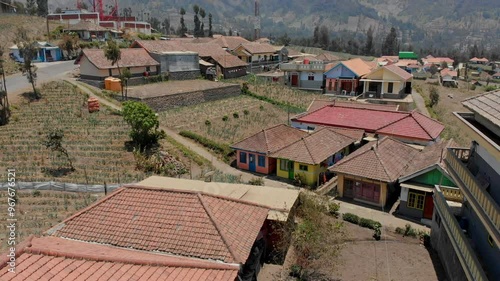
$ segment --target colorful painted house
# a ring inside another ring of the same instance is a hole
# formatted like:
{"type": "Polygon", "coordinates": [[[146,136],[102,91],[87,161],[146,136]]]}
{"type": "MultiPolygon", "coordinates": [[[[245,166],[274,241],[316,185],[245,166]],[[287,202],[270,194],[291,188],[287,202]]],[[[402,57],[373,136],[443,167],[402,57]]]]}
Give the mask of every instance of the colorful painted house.
{"type": "Polygon", "coordinates": [[[365,98],[388,98],[397,99],[404,98],[406,95],[411,94],[413,77],[410,73],[393,64],[391,65],[387,65],[374,70],[370,73],[366,74],[360,81],[364,83],[363,93],[365,98]]]}
{"type": "Polygon", "coordinates": [[[398,178],[404,173],[406,167],[419,152],[419,150],[411,146],[391,138],[386,137],[381,140],[368,143],[328,169],[337,174],[338,178],[337,190],[340,197],[349,198],[364,203],[384,208],[390,195],[394,195],[398,178]]]}
{"type": "Polygon", "coordinates": [[[236,150],[237,161],[236,164],[237,168],[244,170],[248,170],[252,172],[256,172],[264,174],[272,174],[276,172],[276,168],[277,162],[275,158],[270,158],[269,155],[308,135],[308,133],[304,131],[282,124],[265,129],[232,145],[231,148],[236,150]]]}
{"type": "Polygon", "coordinates": [[[399,209],[397,214],[417,220],[427,225],[431,224],[434,207],[433,196],[435,185],[441,185],[441,189],[446,189],[447,200],[452,201],[460,202],[464,199],[461,193],[450,176],[444,163],[447,148],[453,146],[454,141],[443,141],[427,147],[419,154],[412,161],[404,175],[398,179],[401,188],[399,209]]]}
{"type": "Polygon", "coordinates": [[[253,63],[273,61],[278,61],[278,55],[276,51],[275,47],[268,43],[249,42],[241,44],[233,50],[234,54],[243,61],[249,63],[253,63]]]}
{"type": "MultiPolygon", "coordinates": [[[[61,49],[57,46],[47,42],[41,41],[36,42],[36,46],[38,50],[37,57],[32,62],[47,62],[60,61],[62,58],[62,53],[61,49]]],[[[13,46],[9,48],[11,56],[18,62],[24,62],[24,58],[23,58],[17,45],[13,45],[13,46]]]]}
{"type": "Polygon", "coordinates": [[[313,57],[304,57],[306,58],[301,58],[296,61],[281,64],[280,69],[284,72],[285,80],[285,84],[291,87],[294,87],[299,89],[317,91],[323,91],[325,86],[324,72],[329,70],[336,64],[332,63],[326,63],[313,57]]]}
{"type": "Polygon", "coordinates": [[[336,66],[325,72],[326,86],[326,93],[344,94],[355,95],[362,93],[363,89],[363,83],[360,82],[360,78],[364,75],[370,73],[372,70],[372,66],[371,66],[362,60],[358,58],[345,61],[339,62],[336,66]]]}
{"type": "Polygon", "coordinates": [[[307,185],[312,186],[319,186],[324,179],[320,176],[325,173],[328,167],[339,161],[355,149],[355,143],[359,144],[363,136],[363,131],[357,131],[357,138],[348,135],[348,133],[342,134],[342,129],[328,128],[325,127],[315,131],[309,135],[304,137],[289,145],[271,154],[270,157],[277,159],[277,176],[282,178],[293,179],[298,178],[307,185]]]}

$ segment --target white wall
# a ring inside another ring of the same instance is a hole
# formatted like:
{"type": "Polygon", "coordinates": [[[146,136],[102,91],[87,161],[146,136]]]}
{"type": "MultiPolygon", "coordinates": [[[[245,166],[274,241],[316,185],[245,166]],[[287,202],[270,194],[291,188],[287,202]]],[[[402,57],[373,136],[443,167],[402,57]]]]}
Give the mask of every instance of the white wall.
{"type": "Polygon", "coordinates": [[[308,80],[309,74],[312,73],[314,74],[314,81],[322,81],[323,79],[323,73],[321,72],[307,72],[303,71],[299,73],[299,80],[308,80]]]}

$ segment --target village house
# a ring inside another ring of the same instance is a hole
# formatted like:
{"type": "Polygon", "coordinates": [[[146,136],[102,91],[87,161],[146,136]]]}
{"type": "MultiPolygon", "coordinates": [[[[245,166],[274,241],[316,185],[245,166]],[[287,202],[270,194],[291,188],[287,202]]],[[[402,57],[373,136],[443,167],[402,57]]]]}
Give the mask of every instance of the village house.
{"type": "Polygon", "coordinates": [[[443,68],[443,63],[445,63],[449,66],[447,67],[453,67],[454,61],[453,59],[446,57],[434,57],[430,55],[429,55],[424,58],[422,58],[422,62],[425,68],[429,68],[432,65],[434,65],[439,68],[443,68]]]}
{"type": "Polygon", "coordinates": [[[363,83],[360,82],[360,78],[364,75],[369,74],[372,70],[372,66],[357,57],[356,59],[353,59],[339,62],[336,66],[325,72],[326,86],[326,93],[334,93],[338,95],[349,95],[354,96],[362,93],[363,87],[363,83]]]}
{"type": "Polygon", "coordinates": [[[218,36],[218,37],[209,42],[219,45],[222,48],[227,51],[232,51],[236,49],[239,46],[244,43],[249,43],[251,42],[242,37],[238,36],[218,36]]]}
{"type": "Polygon", "coordinates": [[[325,64],[324,62],[311,57],[305,57],[289,63],[284,63],[280,65],[280,69],[284,72],[285,80],[285,84],[291,87],[295,87],[299,89],[317,91],[324,91],[324,72],[330,70],[334,65],[334,63],[325,64]]]}
{"type": "Polygon", "coordinates": [[[494,74],[493,73],[492,78],[495,79],[500,80],[500,72],[498,72],[494,74]]]}
{"type": "Polygon", "coordinates": [[[500,274],[498,263],[500,259],[500,134],[500,91],[492,91],[468,98],[461,103],[470,112],[452,112],[457,119],[459,128],[473,139],[469,147],[448,147],[444,162],[453,182],[457,185],[463,196],[462,204],[451,202],[447,199],[447,189],[444,185],[436,186],[434,193],[434,210],[430,238],[432,248],[436,250],[449,280],[495,280],[500,274]]]}
{"type": "Polygon", "coordinates": [[[325,126],[354,129],[362,130],[366,133],[381,138],[384,136],[390,136],[406,143],[422,145],[429,145],[439,140],[441,132],[444,130],[444,125],[437,121],[423,115],[417,111],[407,112],[386,110],[374,107],[362,107],[356,104],[342,103],[337,103],[322,107],[317,110],[298,115],[290,119],[293,127],[308,130],[313,130],[318,126],[325,126]]]}
{"type": "Polygon", "coordinates": [[[363,92],[364,98],[396,99],[402,99],[411,93],[413,76],[406,71],[394,64],[392,65],[387,65],[374,70],[366,75],[359,81],[364,82],[363,87],[363,92]]]}
{"type": "Polygon", "coordinates": [[[243,61],[249,63],[253,64],[257,63],[274,62],[278,62],[278,54],[276,54],[275,47],[267,43],[247,42],[241,44],[232,51],[235,55],[243,61]]]}
{"type": "MultiPolygon", "coordinates": [[[[333,106],[337,105],[340,106],[344,105],[349,107],[358,108],[372,109],[376,110],[397,111],[399,110],[399,105],[393,104],[375,104],[344,100],[326,99],[314,99],[309,105],[306,112],[307,113],[313,112],[326,106],[333,106]]],[[[297,118],[298,116],[294,117],[297,118]]]]}
{"type": "Polygon", "coordinates": [[[327,52],[323,52],[322,54],[316,56],[315,58],[318,60],[320,60],[326,63],[329,63],[336,62],[340,61],[340,58],[332,54],[327,52]]]}
{"type": "Polygon", "coordinates": [[[415,60],[415,61],[419,59],[419,57],[415,52],[409,51],[400,51],[398,56],[399,60],[415,60]]]}
{"type": "MultiPolygon", "coordinates": [[[[289,221],[288,215],[298,196],[298,191],[262,187],[254,192],[249,190],[256,186],[247,186],[247,191],[254,196],[246,201],[239,198],[245,197],[247,192],[225,196],[220,194],[231,194],[238,190],[240,186],[227,191],[216,183],[211,185],[201,181],[161,178],[148,179],[152,186],[145,186],[141,184],[123,186],[99,201],[70,217],[46,232],[48,236],[77,243],[91,243],[95,246],[110,246],[122,252],[131,251],[152,255],[168,256],[172,258],[179,258],[181,262],[186,259],[194,259],[204,264],[206,269],[221,269],[236,270],[239,280],[250,281],[256,279],[265,255],[273,249],[272,239],[278,239],[271,226],[274,221],[289,221]],[[266,206],[259,201],[272,201],[275,207],[266,206]],[[275,194],[274,199],[264,199],[270,194],[275,194]]],[[[155,256],[149,256],[147,260],[152,260],[155,256]]]]}
{"type": "Polygon", "coordinates": [[[297,178],[304,184],[311,186],[317,186],[327,181],[326,171],[328,167],[339,161],[355,149],[355,144],[359,145],[363,136],[363,131],[333,128],[322,128],[316,130],[312,133],[294,142],[275,152],[270,154],[270,157],[277,159],[277,176],[283,178],[293,180],[297,178]]]}
{"type": "Polygon", "coordinates": [[[474,57],[469,60],[470,63],[477,64],[487,65],[489,62],[490,61],[486,58],[480,58],[474,57]]]}
{"type": "Polygon", "coordinates": [[[77,61],[80,63],[80,78],[86,80],[103,80],[108,77],[112,76],[117,77],[119,76],[118,66],[122,69],[128,69],[133,77],[142,77],[147,73],[153,75],[158,74],[160,69],[159,67],[159,63],[155,60],[143,49],[128,48],[130,49],[121,49],[121,58],[116,64],[112,65],[110,61],[105,56],[103,49],[84,49],[81,55],[77,61]]]}
{"type": "Polygon", "coordinates": [[[231,148],[236,151],[236,168],[244,170],[248,170],[252,172],[257,172],[263,174],[272,174],[276,173],[277,166],[277,162],[275,158],[271,158],[270,155],[280,149],[308,135],[307,132],[282,124],[263,129],[263,130],[232,145],[231,148]]]}
{"type": "MultiPolygon", "coordinates": [[[[58,61],[62,60],[62,53],[61,49],[57,46],[48,42],[40,41],[36,41],[36,47],[38,50],[37,57],[33,59],[33,62],[51,62],[58,61]]],[[[24,58],[23,58],[17,45],[14,45],[9,48],[10,52],[10,56],[14,58],[17,62],[24,62],[24,58]]]]}
{"type": "Polygon", "coordinates": [[[396,184],[398,179],[402,174],[406,167],[419,152],[419,150],[409,145],[388,137],[380,140],[369,142],[345,158],[328,169],[337,174],[338,180],[337,189],[339,196],[352,199],[364,203],[384,208],[390,196],[395,196],[397,187],[396,184]]]}
{"type": "Polygon", "coordinates": [[[440,79],[443,86],[448,86],[457,87],[458,83],[457,81],[458,79],[458,75],[457,71],[449,70],[451,69],[447,68],[440,71],[440,79]]]}
{"type": "Polygon", "coordinates": [[[110,39],[110,31],[106,28],[100,26],[91,21],[80,21],[79,23],[71,25],[67,28],[64,29],[64,32],[75,32],[78,36],[80,40],[90,41],[95,40],[104,41],[110,39]]]}

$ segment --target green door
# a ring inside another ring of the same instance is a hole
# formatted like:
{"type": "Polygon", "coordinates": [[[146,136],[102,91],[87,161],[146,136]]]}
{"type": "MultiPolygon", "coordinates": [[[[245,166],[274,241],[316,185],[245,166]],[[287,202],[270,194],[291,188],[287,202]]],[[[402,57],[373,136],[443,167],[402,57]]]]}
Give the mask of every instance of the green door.
{"type": "Polygon", "coordinates": [[[292,161],[288,161],[288,165],[289,179],[293,180],[294,178],[294,162],[292,161]]]}

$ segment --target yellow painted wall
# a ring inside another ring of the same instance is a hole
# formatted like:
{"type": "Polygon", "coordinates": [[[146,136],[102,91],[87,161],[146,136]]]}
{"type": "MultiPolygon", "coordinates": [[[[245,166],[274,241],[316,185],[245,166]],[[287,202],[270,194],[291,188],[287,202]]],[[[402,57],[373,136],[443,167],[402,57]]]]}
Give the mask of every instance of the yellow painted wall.
{"type": "Polygon", "coordinates": [[[344,181],[344,179],[349,179],[357,181],[361,181],[369,183],[379,184],[381,189],[380,192],[380,196],[378,205],[372,202],[364,201],[365,203],[380,206],[385,206],[387,198],[388,192],[388,188],[387,183],[383,182],[375,181],[368,179],[365,178],[352,176],[348,175],[338,174],[338,179],[337,190],[339,194],[340,197],[343,197],[344,181]]]}
{"type": "MultiPolygon", "coordinates": [[[[326,167],[320,167],[320,165],[311,165],[298,162],[294,162],[294,175],[300,175],[302,180],[304,181],[304,183],[310,186],[316,186],[316,185],[318,181],[319,174],[326,171],[326,167]],[[308,166],[308,171],[303,171],[299,169],[300,165],[304,165],[308,166]]],[[[288,179],[289,177],[289,171],[282,171],[280,167],[281,167],[281,160],[283,159],[278,159],[277,162],[277,176],[279,177],[288,179]]]]}
{"type": "Polygon", "coordinates": [[[287,178],[288,180],[288,176],[289,172],[287,171],[285,171],[281,170],[281,163],[282,159],[277,159],[277,176],[283,178],[287,178]]]}
{"type": "MultiPolygon", "coordinates": [[[[404,84],[399,82],[394,82],[393,85],[393,89],[391,93],[395,93],[395,94],[399,93],[399,91],[403,89],[404,84]]],[[[387,82],[385,82],[383,92],[385,93],[389,93],[389,83],[387,82]]],[[[393,81],[392,79],[391,81],[393,81]]]]}

